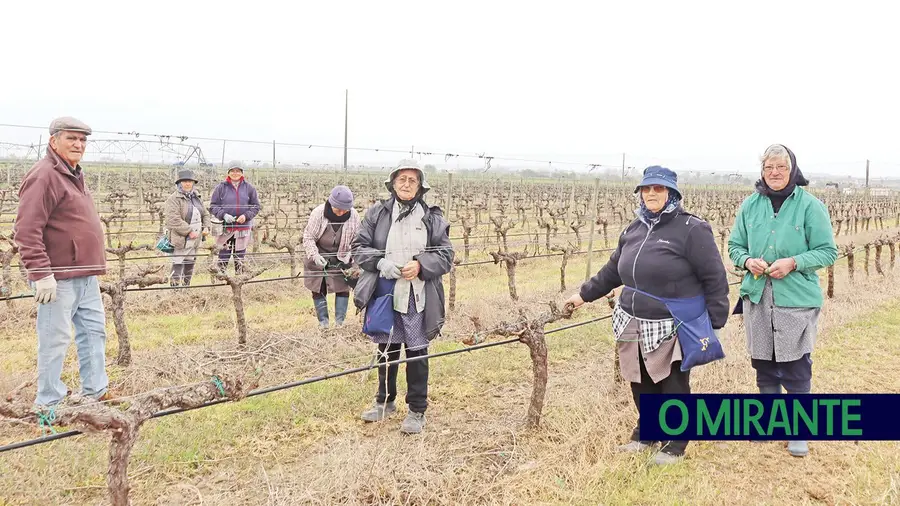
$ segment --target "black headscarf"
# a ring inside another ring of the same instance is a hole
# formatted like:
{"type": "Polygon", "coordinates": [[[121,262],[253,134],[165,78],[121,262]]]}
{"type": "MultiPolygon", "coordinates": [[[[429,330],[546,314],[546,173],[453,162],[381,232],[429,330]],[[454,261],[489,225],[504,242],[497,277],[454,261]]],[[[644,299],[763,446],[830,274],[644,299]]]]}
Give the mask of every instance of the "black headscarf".
{"type": "Polygon", "coordinates": [[[783,189],[776,191],[771,189],[766,183],[763,176],[758,180],[755,185],[757,192],[768,197],[771,201],[775,212],[778,213],[783,203],[794,191],[797,186],[807,186],[809,182],[802,173],[797,163],[795,154],[786,146],[778,145],[785,149],[789,155],[791,166],[791,170],[787,184],[783,189]]]}
{"type": "Polygon", "coordinates": [[[352,213],[348,212],[341,216],[338,216],[334,211],[330,203],[326,200],[325,204],[324,213],[324,217],[331,223],[343,223],[347,221],[352,213]]]}

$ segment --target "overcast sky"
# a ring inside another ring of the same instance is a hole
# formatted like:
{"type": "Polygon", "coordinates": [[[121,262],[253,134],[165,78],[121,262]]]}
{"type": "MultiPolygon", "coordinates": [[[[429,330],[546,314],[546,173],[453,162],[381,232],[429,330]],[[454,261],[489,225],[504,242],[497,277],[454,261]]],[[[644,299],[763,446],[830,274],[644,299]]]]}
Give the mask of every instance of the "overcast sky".
{"type": "MultiPolygon", "coordinates": [[[[898,7],[891,3],[859,2],[541,2],[526,8],[524,2],[288,2],[156,1],[154,2],[4,1],[0,90],[0,123],[46,126],[54,116],[75,115],[96,129],[333,145],[343,144],[344,89],[350,89],[350,145],[517,157],[619,165],[624,151],[628,165],[664,164],[680,170],[755,170],[759,154],[772,142],[792,147],[805,171],[864,174],[865,159],[872,160],[872,177],[900,176],[900,98],[898,7]]],[[[299,149],[278,154],[279,160],[301,161],[315,152],[340,164],[341,150],[299,149]]],[[[0,127],[0,142],[36,142],[41,131],[0,127]]],[[[271,159],[271,147],[234,146],[226,157],[271,159]]],[[[208,157],[219,161],[220,144],[203,144],[208,157]]],[[[351,151],[350,164],[372,157],[351,151]]]]}

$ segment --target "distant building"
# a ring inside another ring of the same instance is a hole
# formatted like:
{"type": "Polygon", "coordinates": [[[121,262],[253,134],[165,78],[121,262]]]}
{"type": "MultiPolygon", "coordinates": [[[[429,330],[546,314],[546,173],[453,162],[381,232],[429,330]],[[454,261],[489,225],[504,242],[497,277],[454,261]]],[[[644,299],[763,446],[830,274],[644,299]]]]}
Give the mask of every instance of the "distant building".
{"type": "Polygon", "coordinates": [[[871,196],[876,197],[887,197],[891,195],[891,189],[887,188],[870,188],[868,191],[871,196]]]}

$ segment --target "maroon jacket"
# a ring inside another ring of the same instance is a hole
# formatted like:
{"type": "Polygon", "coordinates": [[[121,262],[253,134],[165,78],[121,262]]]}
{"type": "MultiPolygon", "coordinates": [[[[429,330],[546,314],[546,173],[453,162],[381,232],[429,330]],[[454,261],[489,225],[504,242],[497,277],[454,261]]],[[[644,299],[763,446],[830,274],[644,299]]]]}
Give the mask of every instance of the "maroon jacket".
{"type": "Polygon", "coordinates": [[[91,195],[85,186],[84,179],[80,166],[76,167],[77,175],[73,175],[68,166],[48,145],[46,156],[35,164],[25,176],[19,190],[19,204],[14,227],[20,258],[28,272],[28,279],[34,281],[48,276],[52,267],[56,280],[106,274],[106,265],[103,232],[99,216],[91,195]]]}

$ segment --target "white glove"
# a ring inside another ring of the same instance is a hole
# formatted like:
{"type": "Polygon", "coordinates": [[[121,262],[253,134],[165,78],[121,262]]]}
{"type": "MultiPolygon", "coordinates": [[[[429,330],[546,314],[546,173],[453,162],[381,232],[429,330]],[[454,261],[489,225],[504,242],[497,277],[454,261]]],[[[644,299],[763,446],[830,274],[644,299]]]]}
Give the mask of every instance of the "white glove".
{"type": "Polygon", "coordinates": [[[327,260],[320,255],[317,254],[314,258],[313,260],[316,266],[323,269],[327,266],[327,260]]]}
{"type": "Polygon", "coordinates": [[[224,217],[224,222],[227,223],[234,223],[236,218],[233,216],[229,214],[225,214],[224,217]]]}
{"type": "Polygon", "coordinates": [[[42,304],[51,303],[55,301],[57,297],[57,283],[53,274],[48,276],[35,282],[35,298],[38,303],[42,304]]]}
{"type": "Polygon", "coordinates": [[[377,267],[379,270],[382,277],[386,279],[399,279],[401,276],[401,272],[399,268],[395,263],[387,261],[387,260],[383,258],[378,261],[377,267]]]}

